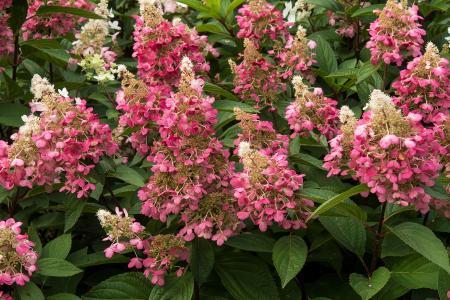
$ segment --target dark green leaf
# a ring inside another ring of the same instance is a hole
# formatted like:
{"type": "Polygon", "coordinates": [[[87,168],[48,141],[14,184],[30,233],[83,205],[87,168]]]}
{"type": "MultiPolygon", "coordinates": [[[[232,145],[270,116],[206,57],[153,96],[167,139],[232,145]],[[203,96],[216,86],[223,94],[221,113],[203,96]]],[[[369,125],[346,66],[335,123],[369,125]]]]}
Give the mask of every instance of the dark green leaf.
{"type": "Polygon", "coordinates": [[[145,183],[143,176],[138,172],[132,168],[129,167],[125,165],[121,165],[119,166],[118,166],[115,172],[110,174],[110,177],[113,177],[118,178],[130,184],[135,185],[139,187],[144,187],[145,183]]]}
{"type": "Polygon", "coordinates": [[[449,274],[445,271],[441,269],[440,269],[438,277],[438,281],[437,286],[439,297],[442,300],[446,300],[446,297],[448,297],[448,293],[450,290],[450,274],[449,274]]]}
{"type": "Polygon", "coordinates": [[[438,239],[430,229],[420,224],[410,222],[406,222],[393,227],[388,227],[388,229],[407,245],[427,259],[450,273],[450,269],[448,253],[442,242],[438,239]]]}
{"type": "Polygon", "coordinates": [[[23,115],[27,115],[31,112],[28,108],[21,104],[17,103],[0,103],[0,124],[13,127],[19,127],[24,124],[21,118],[23,115]]]}
{"type": "Polygon", "coordinates": [[[27,282],[24,286],[16,286],[16,290],[18,294],[20,300],[44,300],[45,298],[42,292],[38,286],[34,283],[30,281],[31,282],[27,282]]]}
{"type": "Polygon", "coordinates": [[[152,291],[150,295],[149,300],[191,300],[193,294],[194,288],[194,282],[192,274],[189,272],[180,277],[177,277],[173,275],[166,277],[164,286],[155,286],[152,291]]]}
{"type": "Polygon", "coordinates": [[[86,18],[95,19],[102,19],[104,18],[100,16],[90,11],[89,11],[74,7],[62,6],[47,5],[43,5],[41,6],[40,6],[36,13],[36,15],[45,15],[59,13],[74,15],[86,18]]]}
{"type": "Polygon", "coordinates": [[[214,102],[214,107],[218,110],[220,111],[233,112],[235,108],[239,108],[244,111],[246,112],[253,113],[257,113],[258,111],[251,106],[245,103],[229,100],[218,100],[214,102]]]}
{"type": "Polygon", "coordinates": [[[315,41],[317,42],[316,53],[316,58],[320,70],[325,72],[327,75],[337,71],[337,62],[335,53],[330,45],[325,39],[320,36],[314,36],[315,41]]]}
{"type": "Polygon", "coordinates": [[[318,6],[326,8],[332,11],[336,11],[340,10],[340,5],[333,0],[307,0],[307,2],[318,6]]]}
{"type": "Polygon", "coordinates": [[[95,286],[87,293],[83,297],[84,300],[148,300],[152,289],[152,286],[150,281],[144,277],[143,273],[133,272],[128,273],[124,273],[111,277],[95,286]]]}
{"type": "Polygon", "coordinates": [[[205,282],[208,277],[214,266],[215,256],[213,247],[209,241],[201,238],[196,238],[192,243],[192,247],[190,257],[190,265],[196,282],[201,285],[205,282]]]}
{"type": "Polygon", "coordinates": [[[360,184],[358,185],[353,187],[344,192],[329,199],[318,207],[308,218],[307,220],[310,220],[315,217],[320,215],[336,206],[350,197],[361,193],[364,192],[368,191],[370,189],[364,184],[360,184]]]}
{"type": "Polygon", "coordinates": [[[374,271],[372,275],[368,278],[362,275],[354,273],[350,275],[350,284],[355,291],[361,296],[362,300],[367,300],[371,298],[384,287],[387,283],[390,277],[390,273],[388,269],[384,267],[381,267],[374,271]]]}
{"type": "Polygon", "coordinates": [[[356,10],[352,15],[353,18],[363,16],[372,15],[374,10],[379,10],[384,8],[385,4],[373,4],[367,7],[363,7],[356,10]]]}
{"type": "Polygon", "coordinates": [[[250,233],[241,233],[240,235],[234,236],[228,239],[226,245],[236,248],[248,251],[261,252],[271,253],[275,243],[275,240],[270,237],[269,236],[257,233],[258,234],[250,233]]]}
{"type": "Polygon", "coordinates": [[[321,216],[319,220],[324,226],[331,235],[346,248],[357,255],[362,258],[365,251],[366,236],[366,232],[364,226],[358,221],[353,218],[349,217],[329,217],[321,216]]]}
{"type": "Polygon", "coordinates": [[[297,154],[292,155],[288,158],[290,159],[294,162],[304,164],[313,166],[319,169],[324,170],[323,166],[322,168],[323,162],[323,161],[317,158],[305,153],[299,153],[297,154]]]}
{"type": "Polygon", "coordinates": [[[8,24],[11,29],[14,33],[16,33],[21,29],[22,25],[25,21],[27,16],[28,6],[28,1],[26,0],[13,0],[11,10],[10,8],[11,14],[8,20],[8,24]]]}
{"type": "Polygon", "coordinates": [[[45,276],[60,277],[70,277],[83,271],[76,267],[71,263],[65,260],[56,258],[43,258],[38,260],[38,273],[45,276]]]}
{"type": "Polygon", "coordinates": [[[65,213],[65,217],[64,232],[68,232],[77,222],[86,204],[86,200],[78,199],[72,196],[73,197],[68,197],[64,204],[65,208],[66,208],[65,213]]]}
{"type": "Polygon", "coordinates": [[[59,236],[46,244],[42,250],[41,258],[54,258],[65,259],[68,255],[70,251],[72,243],[72,239],[70,234],[66,234],[59,236]]]}
{"type": "Polygon", "coordinates": [[[422,257],[415,254],[403,258],[398,261],[393,265],[391,269],[391,273],[392,279],[399,283],[404,287],[410,289],[417,289],[424,288],[435,289],[437,288],[438,274],[440,268],[426,259],[422,257]]]}
{"type": "Polygon", "coordinates": [[[235,101],[239,101],[239,99],[237,96],[221,87],[217,85],[207,82],[206,82],[204,86],[204,91],[212,94],[222,96],[228,99],[235,101]]]}
{"type": "Polygon", "coordinates": [[[57,294],[47,297],[47,300],[81,300],[81,298],[73,294],[65,293],[61,293],[57,294]]]}
{"type": "Polygon", "coordinates": [[[307,245],[301,237],[294,235],[290,235],[281,238],[277,241],[273,249],[272,259],[276,270],[281,280],[281,285],[283,289],[290,281],[293,278],[299,273],[305,263],[308,251],[307,245]]]}
{"type": "Polygon", "coordinates": [[[215,267],[222,283],[230,294],[237,300],[276,300],[280,299],[275,282],[272,277],[269,268],[261,260],[254,256],[245,254],[233,253],[227,253],[219,257],[218,257],[215,267]]]}

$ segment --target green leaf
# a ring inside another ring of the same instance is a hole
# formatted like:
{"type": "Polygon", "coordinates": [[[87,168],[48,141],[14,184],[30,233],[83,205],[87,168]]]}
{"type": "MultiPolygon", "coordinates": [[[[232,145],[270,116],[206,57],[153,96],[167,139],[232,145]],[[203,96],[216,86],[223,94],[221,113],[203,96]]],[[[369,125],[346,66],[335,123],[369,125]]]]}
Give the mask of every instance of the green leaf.
{"type": "Polygon", "coordinates": [[[320,221],[330,234],[347,249],[362,258],[365,251],[366,236],[366,232],[364,226],[358,221],[351,217],[335,217],[321,216],[320,221]]]}
{"type": "Polygon", "coordinates": [[[240,235],[234,236],[227,240],[226,245],[232,247],[243,250],[255,252],[262,252],[271,253],[275,243],[275,240],[269,236],[257,233],[241,233],[240,235]]]}
{"type": "Polygon", "coordinates": [[[20,44],[21,47],[31,47],[36,48],[55,49],[64,49],[64,48],[57,40],[53,39],[30,39],[32,40],[22,41],[20,44]]]}
{"type": "Polygon", "coordinates": [[[197,31],[200,32],[205,32],[219,34],[226,37],[230,39],[232,39],[232,38],[226,28],[221,24],[216,21],[215,22],[211,22],[206,24],[203,24],[196,26],[197,31]]]}
{"type": "Polygon", "coordinates": [[[379,65],[374,66],[369,62],[368,62],[362,66],[358,70],[357,75],[357,79],[355,84],[358,84],[362,82],[366,79],[373,75],[379,68],[379,65]]]}
{"type": "Polygon", "coordinates": [[[450,275],[445,271],[441,269],[440,269],[438,277],[438,281],[437,286],[439,297],[442,300],[447,300],[447,296],[449,291],[450,291],[450,275]]]}
{"type": "Polygon", "coordinates": [[[33,56],[57,65],[65,68],[70,58],[70,56],[65,49],[60,49],[42,48],[38,46],[23,45],[22,48],[26,56],[33,56]]]}
{"type": "Polygon", "coordinates": [[[64,234],[54,239],[46,244],[42,250],[41,258],[54,258],[65,259],[68,255],[70,251],[72,244],[72,239],[70,234],[64,234]]]}
{"type": "Polygon", "coordinates": [[[265,263],[255,256],[243,253],[227,253],[218,257],[216,263],[215,268],[220,278],[222,283],[230,294],[237,300],[278,300],[280,299],[274,279],[272,278],[270,270],[265,263]]]}
{"type": "Polygon", "coordinates": [[[325,202],[320,205],[312,214],[310,214],[307,220],[308,221],[320,215],[336,206],[350,197],[359,194],[363,192],[369,191],[369,188],[364,184],[360,184],[358,185],[353,187],[329,199],[325,202]]]}
{"type": "Polygon", "coordinates": [[[244,111],[246,112],[253,113],[257,113],[258,111],[251,106],[245,103],[229,100],[216,100],[213,105],[217,110],[222,111],[234,112],[234,108],[239,108],[244,111]]]}
{"type": "Polygon", "coordinates": [[[317,158],[305,153],[299,153],[290,156],[289,159],[297,163],[299,163],[313,166],[319,169],[324,170],[325,170],[322,165],[323,165],[323,161],[317,158]]]}
{"type": "Polygon", "coordinates": [[[351,16],[351,17],[355,18],[356,17],[372,15],[374,10],[381,9],[383,9],[385,5],[386,4],[373,4],[367,7],[363,7],[356,10],[351,16]]]}
{"type": "Polygon", "coordinates": [[[190,264],[195,280],[198,284],[200,286],[205,282],[214,267],[215,257],[214,249],[209,241],[201,238],[196,238],[192,243],[192,247],[190,255],[190,264]]]}
{"type": "Polygon", "coordinates": [[[65,260],[57,258],[43,258],[38,260],[38,273],[45,276],[60,277],[70,277],[83,271],[78,268],[71,263],[65,260]]]}
{"type": "Polygon", "coordinates": [[[401,240],[415,251],[430,261],[434,263],[450,273],[450,269],[448,253],[442,242],[434,234],[430,229],[425,226],[416,223],[406,222],[393,227],[385,226],[401,240]]]}
{"type": "Polygon", "coordinates": [[[173,275],[166,277],[164,286],[155,286],[152,291],[150,295],[149,300],[191,300],[193,295],[194,287],[194,282],[192,274],[189,272],[180,277],[177,277],[173,275]]]}
{"type": "Polygon", "coordinates": [[[129,262],[129,258],[125,256],[121,255],[115,255],[111,258],[106,258],[103,251],[95,252],[95,253],[79,255],[71,255],[68,260],[76,266],[80,268],[83,268],[108,264],[125,263],[129,262]]]}
{"type": "Polygon", "coordinates": [[[85,10],[73,7],[63,6],[44,5],[40,6],[36,13],[36,15],[45,15],[59,13],[74,15],[86,18],[93,19],[103,19],[103,17],[96,14],[90,11],[85,10]]]}
{"type": "Polygon", "coordinates": [[[210,13],[208,12],[210,12],[210,8],[209,8],[201,3],[203,2],[196,0],[181,0],[177,2],[179,2],[185,4],[194,9],[200,12],[210,13]]]}
{"type": "Polygon", "coordinates": [[[415,254],[403,258],[397,261],[391,268],[391,273],[392,279],[399,283],[404,287],[410,289],[417,289],[424,288],[435,289],[437,288],[438,274],[440,268],[426,259],[415,254]]]}
{"type": "Polygon", "coordinates": [[[149,280],[145,278],[142,273],[134,272],[127,273],[123,273],[109,278],[95,286],[88,292],[83,297],[84,300],[148,300],[152,289],[152,286],[149,280]]]}
{"type": "Polygon", "coordinates": [[[356,77],[358,70],[354,68],[352,69],[342,69],[332,73],[325,77],[330,78],[352,78],[356,77]]]}
{"type": "Polygon", "coordinates": [[[370,278],[366,278],[365,276],[359,274],[353,273],[350,276],[350,284],[353,289],[360,295],[363,300],[367,300],[371,298],[384,287],[389,280],[390,276],[390,273],[388,269],[384,267],[381,267],[375,270],[370,278]]]}
{"type": "Polygon", "coordinates": [[[397,257],[401,256],[400,257],[408,255],[414,253],[414,251],[399,239],[399,238],[392,234],[388,234],[383,238],[381,254],[381,258],[392,256],[397,257]]]}
{"type": "Polygon", "coordinates": [[[227,90],[219,86],[212,83],[206,82],[205,81],[204,87],[204,91],[210,93],[214,95],[217,95],[225,97],[227,99],[233,100],[235,101],[239,101],[239,98],[235,95],[227,90]]]}
{"type": "Polygon", "coordinates": [[[10,16],[8,19],[8,24],[11,29],[14,33],[16,33],[21,29],[22,25],[25,21],[27,16],[28,6],[28,1],[26,0],[13,0],[11,9],[9,10],[11,11],[10,16]]]}
{"type": "Polygon", "coordinates": [[[398,283],[394,280],[391,277],[387,284],[383,287],[383,289],[376,294],[374,298],[374,299],[381,300],[396,300],[401,299],[401,295],[402,296],[408,292],[409,290],[398,283]]]}
{"type": "Polygon", "coordinates": [[[19,127],[24,124],[21,118],[23,115],[27,115],[31,112],[28,108],[23,105],[19,103],[0,103],[0,124],[2,125],[14,127],[19,127]]]}
{"type": "Polygon", "coordinates": [[[333,0],[308,0],[305,2],[312,4],[329,9],[329,10],[336,11],[340,10],[340,5],[333,0]]]}
{"type": "Polygon", "coordinates": [[[74,198],[76,197],[70,196],[72,197],[68,197],[64,203],[65,210],[64,225],[64,232],[68,232],[77,222],[86,204],[85,200],[74,198]]]}
{"type": "Polygon", "coordinates": [[[307,245],[301,237],[295,235],[291,235],[280,238],[276,243],[273,249],[272,259],[276,270],[281,280],[281,285],[283,289],[300,271],[305,263],[308,251],[307,245]]]}
{"type": "Polygon", "coordinates": [[[337,63],[336,56],[331,46],[330,45],[323,37],[319,36],[314,36],[315,41],[317,42],[316,53],[316,59],[318,63],[319,68],[321,71],[325,71],[328,74],[332,73],[337,71],[337,63]]]}
{"type": "Polygon", "coordinates": [[[57,294],[47,297],[47,300],[81,300],[81,298],[73,294],[65,293],[61,293],[57,294]]]}
{"type": "Polygon", "coordinates": [[[42,292],[38,286],[34,283],[32,281],[28,281],[24,286],[16,286],[16,290],[18,294],[20,300],[44,300],[45,298],[42,292]]]}
{"type": "Polygon", "coordinates": [[[110,173],[110,177],[114,177],[122,180],[127,183],[140,187],[144,187],[145,183],[143,176],[138,172],[132,168],[129,167],[125,165],[121,165],[119,166],[118,166],[115,172],[111,174],[110,173]]]}
{"type": "Polygon", "coordinates": [[[227,15],[229,14],[246,1],[244,0],[233,0],[229,6],[228,5],[227,11],[227,15]]]}
{"type": "Polygon", "coordinates": [[[33,242],[34,244],[34,249],[39,255],[42,251],[42,244],[40,239],[39,234],[36,229],[34,225],[30,225],[28,228],[28,232],[29,240],[33,242]]]}

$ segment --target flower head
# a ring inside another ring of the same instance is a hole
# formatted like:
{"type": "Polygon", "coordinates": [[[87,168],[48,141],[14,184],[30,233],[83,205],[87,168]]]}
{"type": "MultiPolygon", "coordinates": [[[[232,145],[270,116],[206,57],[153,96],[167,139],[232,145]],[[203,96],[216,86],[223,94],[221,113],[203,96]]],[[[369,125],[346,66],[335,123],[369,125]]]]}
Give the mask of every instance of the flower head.
{"type": "MultiPolygon", "coordinates": [[[[28,235],[21,233],[21,222],[17,222],[11,218],[6,220],[0,221],[0,285],[11,285],[16,284],[21,286],[30,280],[32,273],[36,271],[37,267],[36,262],[38,258],[38,254],[33,249],[34,244],[28,240],[28,235]]],[[[0,293],[0,299],[12,299],[8,295],[0,293]]]]}
{"type": "Polygon", "coordinates": [[[407,51],[408,54],[414,57],[419,56],[421,47],[424,42],[423,37],[425,33],[418,21],[423,20],[418,14],[418,6],[407,7],[406,1],[397,2],[397,0],[388,0],[385,6],[382,10],[373,11],[378,15],[378,19],[371,23],[369,31],[371,38],[366,47],[370,49],[371,53],[371,62],[376,65],[381,59],[387,64],[395,63],[398,67],[402,64],[404,57],[403,50],[407,51]]]}

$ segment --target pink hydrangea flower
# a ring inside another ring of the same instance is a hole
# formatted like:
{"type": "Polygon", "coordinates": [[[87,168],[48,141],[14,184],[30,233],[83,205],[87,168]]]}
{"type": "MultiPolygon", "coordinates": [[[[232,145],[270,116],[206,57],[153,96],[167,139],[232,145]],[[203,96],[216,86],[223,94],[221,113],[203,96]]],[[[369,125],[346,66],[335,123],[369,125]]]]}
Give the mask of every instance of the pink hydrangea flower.
{"type": "MultiPolygon", "coordinates": [[[[283,69],[282,77],[285,79],[294,75],[295,74],[301,74],[311,82],[315,82],[315,78],[311,70],[312,65],[316,63],[314,50],[317,46],[316,42],[312,40],[308,40],[306,37],[306,30],[300,25],[298,25],[296,36],[289,36],[283,48],[276,47],[273,51],[276,54],[275,57],[279,62],[279,64],[283,69]]],[[[268,52],[272,54],[272,50],[268,52]]]]}
{"type": "Polygon", "coordinates": [[[203,96],[201,89],[192,87],[192,82],[200,80],[194,76],[191,61],[187,58],[182,61],[180,87],[178,92],[165,99],[165,104],[161,111],[161,117],[156,122],[161,140],[155,141],[148,157],[153,164],[152,169],[153,173],[147,185],[139,191],[138,196],[143,201],[142,214],[166,222],[168,215],[182,213],[185,209],[198,210],[203,197],[216,189],[220,189],[228,185],[228,177],[233,171],[233,164],[228,162],[229,154],[218,140],[213,137],[215,132],[213,127],[216,122],[217,112],[212,105],[215,99],[203,96]]]}
{"type": "Polygon", "coordinates": [[[64,36],[69,33],[75,33],[76,30],[79,24],[87,21],[86,19],[68,14],[60,13],[41,16],[35,16],[38,10],[44,3],[47,5],[54,5],[79,8],[86,10],[94,10],[95,5],[89,1],[85,0],[62,0],[56,1],[52,0],[48,1],[36,0],[32,0],[29,5],[27,15],[27,19],[22,27],[24,40],[48,38],[64,36]]]}
{"type": "Polygon", "coordinates": [[[422,213],[428,212],[431,206],[449,216],[450,206],[433,197],[426,192],[426,187],[432,187],[443,166],[440,161],[445,151],[436,139],[434,130],[425,128],[405,117],[396,108],[390,98],[378,90],[373,91],[368,107],[368,111],[364,113],[363,118],[358,121],[350,114],[343,120],[340,135],[330,141],[331,151],[325,158],[324,167],[329,170],[329,175],[342,174],[351,174],[353,178],[369,186],[371,192],[377,195],[380,202],[386,202],[402,205],[412,205],[422,213]]]}
{"type": "Polygon", "coordinates": [[[423,37],[425,33],[419,22],[423,18],[418,15],[418,7],[414,5],[408,9],[404,1],[398,2],[395,0],[388,0],[383,10],[374,10],[374,13],[378,15],[378,19],[372,22],[368,31],[371,37],[366,46],[371,52],[371,63],[376,64],[381,60],[388,64],[395,63],[398,67],[402,64],[404,57],[401,50],[405,50],[410,55],[414,57],[421,55],[421,47],[424,42],[423,37]]]}
{"type": "MultiPolygon", "coordinates": [[[[28,235],[21,232],[21,222],[17,222],[11,218],[9,219],[0,221],[0,249],[2,250],[0,254],[0,261],[2,262],[0,265],[0,286],[17,284],[22,286],[29,281],[32,274],[36,271],[37,267],[36,262],[38,258],[38,254],[33,251],[34,244],[28,240],[28,235]]],[[[0,292],[0,299],[13,299],[8,295],[0,292]]]]}
{"type": "Polygon", "coordinates": [[[295,89],[296,100],[286,107],[286,118],[290,127],[294,132],[292,136],[304,135],[315,129],[325,136],[329,139],[333,138],[338,131],[338,127],[339,121],[338,116],[337,101],[324,96],[321,88],[316,88],[312,91],[310,91],[308,86],[302,82],[302,78],[300,76],[296,76],[293,80],[294,89],[295,89]]]}
{"type": "Polygon", "coordinates": [[[297,173],[288,167],[287,156],[281,151],[268,155],[263,151],[252,149],[242,141],[240,147],[244,147],[240,152],[241,161],[243,164],[243,171],[235,174],[230,183],[234,189],[234,195],[237,199],[240,210],[237,214],[238,218],[242,220],[250,219],[263,232],[267,231],[269,226],[276,224],[285,229],[297,229],[306,227],[305,221],[309,214],[309,208],[313,206],[313,202],[309,200],[301,198],[295,194],[301,187],[303,183],[303,175],[297,173]]]}
{"type": "Polygon", "coordinates": [[[229,60],[232,71],[235,75],[234,80],[234,87],[233,91],[244,101],[251,99],[255,101],[257,107],[265,106],[267,105],[272,107],[279,93],[285,90],[286,86],[281,80],[282,76],[278,70],[277,66],[258,52],[257,45],[247,38],[244,42],[245,49],[243,55],[243,61],[239,64],[229,60]]]}
{"type": "Polygon", "coordinates": [[[394,103],[401,109],[404,114],[411,114],[413,118],[422,120],[425,123],[430,123],[437,124],[445,122],[449,115],[450,101],[450,82],[449,78],[450,72],[449,63],[447,59],[441,57],[437,48],[432,43],[428,43],[424,55],[416,58],[408,64],[406,69],[401,71],[399,79],[391,84],[398,96],[394,98],[394,103]]]}
{"type": "Polygon", "coordinates": [[[156,85],[167,85],[170,87],[177,87],[180,75],[179,68],[182,59],[185,55],[194,63],[194,72],[208,72],[210,68],[204,57],[209,53],[218,55],[217,51],[208,44],[206,36],[199,36],[194,29],[190,29],[184,24],[180,22],[171,22],[166,20],[162,17],[162,13],[157,7],[150,3],[141,3],[141,15],[136,18],[136,25],[134,33],[134,51],[133,56],[137,58],[138,62],[138,73],[141,79],[151,86],[156,85]]]}
{"type": "Polygon", "coordinates": [[[75,99],[75,103],[65,92],[61,91],[61,95],[55,92],[54,87],[46,80],[36,74],[32,80],[31,89],[35,97],[34,101],[30,104],[32,111],[37,112],[39,116],[32,115],[23,117],[25,124],[11,138],[14,142],[10,145],[0,140],[0,184],[8,189],[18,186],[31,188],[36,185],[51,189],[53,184],[58,184],[65,178],[64,183],[60,190],[76,193],[79,198],[87,196],[90,191],[95,189],[95,185],[89,182],[86,177],[104,155],[113,155],[119,147],[112,139],[111,131],[108,125],[100,123],[98,116],[93,113],[93,109],[86,106],[86,101],[79,99],[75,99]]]}
{"type": "Polygon", "coordinates": [[[8,24],[9,15],[6,11],[12,4],[12,0],[4,0],[0,5],[0,56],[9,54],[13,52],[14,48],[13,33],[8,24]]]}
{"type": "Polygon", "coordinates": [[[238,10],[238,14],[236,18],[239,28],[237,35],[238,38],[249,38],[258,44],[262,40],[273,41],[281,38],[287,40],[289,36],[288,28],[293,25],[292,23],[284,21],[281,11],[277,10],[273,5],[263,0],[250,0],[238,10]]]}
{"type": "Polygon", "coordinates": [[[265,154],[270,155],[276,152],[286,154],[288,153],[289,141],[288,136],[277,133],[270,121],[261,121],[258,115],[256,114],[247,113],[236,107],[235,110],[236,120],[240,122],[239,125],[241,129],[241,133],[239,133],[237,138],[234,142],[236,147],[234,153],[234,154],[238,155],[243,141],[251,144],[253,148],[258,149],[265,154]]]}
{"type": "MultiPolygon", "coordinates": [[[[167,272],[175,268],[175,262],[182,260],[187,260],[189,251],[185,246],[182,238],[171,234],[163,235],[149,236],[145,231],[144,227],[132,217],[130,217],[125,209],[116,208],[116,215],[104,210],[99,210],[97,214],[100,224],[106,232],[107,236],[104,240],[112,243],[104,251],[106,257],[111,258],[116,254],[122,253],[126,250],[132,249],[136,256],[129,260],[128,268],[144,269],[144,275],[147,277],[151,276],[151,284],[164,285],[164,277],[167,272]]],[[[178,268],[177,274],[182,274],[182,268],[178,268]]]]}

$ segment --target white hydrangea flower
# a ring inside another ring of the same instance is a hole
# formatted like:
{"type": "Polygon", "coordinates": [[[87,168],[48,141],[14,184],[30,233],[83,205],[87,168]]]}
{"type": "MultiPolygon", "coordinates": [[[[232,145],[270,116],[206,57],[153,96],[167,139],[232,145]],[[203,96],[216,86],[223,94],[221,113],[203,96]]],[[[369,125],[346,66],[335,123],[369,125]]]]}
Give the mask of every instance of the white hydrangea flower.
{"type": "Polygon", "coordinates": [[[108,211],[103,209],[101,209],[97,211],[96,215],[102,225],[106,224],[107,219],[112,216],[111,212],[108,211]]]}
{"type": "Polygon", "coordinates": [[[51,84],[49,82],[46,78],[42,78],[40,75],[36,74],[32,78],[31,82],[31,86],[30,90],[33,94],[35,99],[37,99],[37,100],[42,98],[44,94],[50,94],[55,92],[54,86],[51,84]]]}
{"type": "Polygon", "coordinates": [[[19,131],[20,135],[31,135],[40,131],[40,125],[39,127],[40,118],[32,114],[28,115],[23,115],[21,118],[24,123],[24,125],[20,126],[19,131]]]}
{"type": "Polygon", "coordinates": [[[108,22],[109,26],[110,29],[120,31],[121,29],[120,25],[119,27],[119,23],[118,21],[114,21],[112,22],[110,21],[108,22]]]}
{"type": "Polygon", "coordinates": [[[289,1],[285,3],[285,8],[284,8],[282,13],[284,18],[289,22],[295,22],[298,8],[290,1],[289,1]]]}
{"type": "Polygon", "coordinates": [[[239,143],[238,150],[238,156],[242,158],[243,157],[248,153],[251,151],[251,144],[245,141],[243,141],[239,143]]]}
{"type": "Polygon", "coordinates": [[[127,67],[125,65],[121,64],[120,63],[117,67],[117,73],[119,73],[119,74],[127,71],[127,67]]]}
{"type": "Polygon", "coordinates": [[[58,93],[63,97],[65,98],[69,98],[69,93],[67,89],[65,88],[61,89],[58,89],[58,93]]]}
{"type": "Polygon", "coordinates": [[[293,77],[292,82],[293,85],[296,86],[300,84],[303,84],[303,78],[299,75],[297,75],[293,77]]]}
{"type": "Polygon", "coordinates": [[[391,97],[381,91],[382,90],[375,89],[371,92],[370,99],[369,101],[363,109],[365,110],[369,110],[373,111],[378,110],[386,106],[392,106],[394,105],[392,101],[391,97]]]}
{"type": "Polygon", "coordinates": [[[342,106],[340,110],[339,119],[341,123],[345,123],[349,120],[354,118],[355,116],[354,112],[347,106],[342,106]]]}
{"type": "Polygon", "coordinates": [[[189,58],[190,57],[184,56],[181,62],[181,64],[180,68],[182,71],[191,72],[193,69],[193,64],[189,58]]]}

